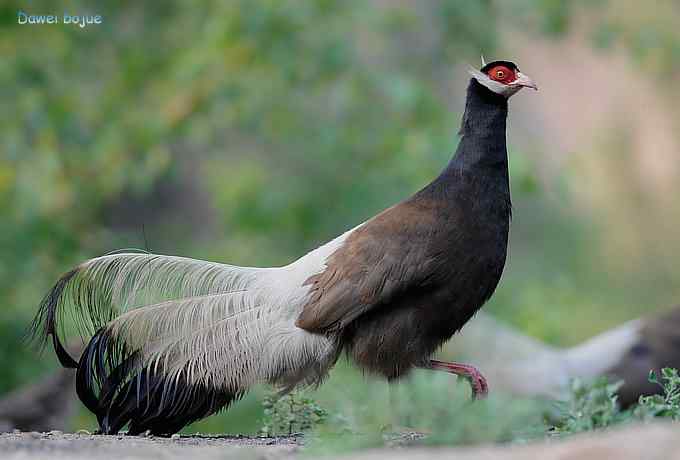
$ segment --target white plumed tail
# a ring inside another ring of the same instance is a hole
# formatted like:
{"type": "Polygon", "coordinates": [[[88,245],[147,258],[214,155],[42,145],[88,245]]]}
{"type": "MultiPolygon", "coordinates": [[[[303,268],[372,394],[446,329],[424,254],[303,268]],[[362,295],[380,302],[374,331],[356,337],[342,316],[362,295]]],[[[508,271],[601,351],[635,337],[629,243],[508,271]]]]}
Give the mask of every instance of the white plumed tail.
{"type": "Polygon", "coordinates": [[[269,293],[273,276],[279,269],[245,268],[178,257],[136,253],[126,253],[105,256],[87,261],[65,275],[44,299],[34,323],[34,331],[45,339],[50,335],[62,365],[78,368],[78,393],[82,400],[98,417],[103,431],[116,432],[129,421],[131,431],[150,429],[161,434],[175,430],[175,425],[203,417],[219,409],[240,395],[252,383],[262,377],[256,356],[262,352],[263,334],[272,329],[282,305],[272,303],[269,293]],[[62,325],[66,315],[72,316],[81,337],[92,338],[79,361],[68,355],[62,344],[62,325]]]}
{"type": "Polygon", "coordinates": [[[32,327],[34,334],[45,341],[51,337],[58,358],[65,367],[77,368],[77,392],[84,404],[97,416],[103,433],[116,433],[127,424],[131,435],[149,430],[156,434],[172,434],[189,423],[215,412],[241,396],[255,382],[269,382],[289,389],[298,384],[318,384],[338,357],[339,345],[334,338],[308,332],[294,325],[308,298],[310,277],[325,269],[327,257],[347,238],[348,232],[291,264],[281,268],[248,268],[178,257],[139,253],[112,254],[86,261],[62,277],[43,300],[32,327]],[[71,316],[79,334],[90,341],[78,360],[70,356],[63,346],[65,316],[71,316]]]}

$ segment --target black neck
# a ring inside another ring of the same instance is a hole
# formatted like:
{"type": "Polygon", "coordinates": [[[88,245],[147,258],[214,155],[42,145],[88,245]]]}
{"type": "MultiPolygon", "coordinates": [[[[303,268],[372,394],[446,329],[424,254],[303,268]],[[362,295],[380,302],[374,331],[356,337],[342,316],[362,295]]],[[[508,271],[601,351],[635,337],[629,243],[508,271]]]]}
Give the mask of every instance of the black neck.
{"type": "Polygon", "coordinates": [[[476,170],[496,171],[507,174],[506,123],[508,108],[507,99],[503,96],[494,93],[479,83],[476,79],[472,78],[468,87],[466,105],[460,132],[462,136],[456,153],[443,173],[476,170]]]}

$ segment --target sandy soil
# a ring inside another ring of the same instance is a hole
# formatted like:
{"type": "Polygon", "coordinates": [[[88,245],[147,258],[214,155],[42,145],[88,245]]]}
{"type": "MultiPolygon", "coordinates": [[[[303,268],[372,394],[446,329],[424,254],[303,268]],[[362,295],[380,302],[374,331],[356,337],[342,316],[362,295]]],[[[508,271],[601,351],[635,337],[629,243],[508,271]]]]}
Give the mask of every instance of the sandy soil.
{"type": "Polygon", "coordinates": [[[56,431],[47,433],[30,432],[26,433],[17,432],[0,434],[0,457],[4,460],[53,460],[72,459],[76,460],[117,459],[133,460],[140,459],[181,459],[185,460],[240,459],[291,459],[301,444],[300,436],[282,437],[211,436],[174,436],[170,438],[147,437],[107,436],[84,434],[66,434],[56,431]]]}
{"type": "MultiPolygon", "coordinates": [[[[114,436],[93,436],[88,434],[34,433],[12,433],[0,435],[0,460],[47,460],[80,459],[97,460],[180,459],[184,460],[243,459],[282,459],[305,458],[301,452],[302,440],[299,436],[270,438],[222,436],[193,436],[166,438],[114,436]]],[[[562,439],[549,439],[523,445],[496,445],[444,448],[408,447],[379,449],[349,453],[339,458],[358,460],[467,460],[523,460],[530,459],[553,460],[599,460],[606,459],[629,460],[680,460],[680,432],[677,424],[659,423],[648,425],[629,425],[622,428],[578,435],[562,439]]]]}

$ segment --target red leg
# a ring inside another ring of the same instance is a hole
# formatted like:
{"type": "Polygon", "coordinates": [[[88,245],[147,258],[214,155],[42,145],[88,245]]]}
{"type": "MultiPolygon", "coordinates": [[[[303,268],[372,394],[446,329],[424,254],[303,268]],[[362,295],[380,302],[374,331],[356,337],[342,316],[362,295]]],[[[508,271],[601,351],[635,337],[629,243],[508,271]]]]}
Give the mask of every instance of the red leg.
{"type": "Polygon", "coordinates": [[[447,362],[435,360],[430,360],[430,369],[443,371],[460,376],[468,380],[472,388],[472,393],[473,399],[484,399],[488,394],[488,385],[486,380],[478,369],[471,365],[453,362],[447,362]]]}

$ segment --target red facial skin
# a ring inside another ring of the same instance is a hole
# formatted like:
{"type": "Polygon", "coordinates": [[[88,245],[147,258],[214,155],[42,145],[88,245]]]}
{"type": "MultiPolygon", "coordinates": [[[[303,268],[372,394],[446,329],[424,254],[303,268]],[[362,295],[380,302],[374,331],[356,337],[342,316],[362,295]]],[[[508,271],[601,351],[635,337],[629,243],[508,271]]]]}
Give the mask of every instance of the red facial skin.
{"type": "Polygon", "coordinates": [[[499,65],[492,68],[487,71],[487,75],[493,80],[507,85],[513,82],[517,77],[515,71],[503,65],[499,65]]]}

